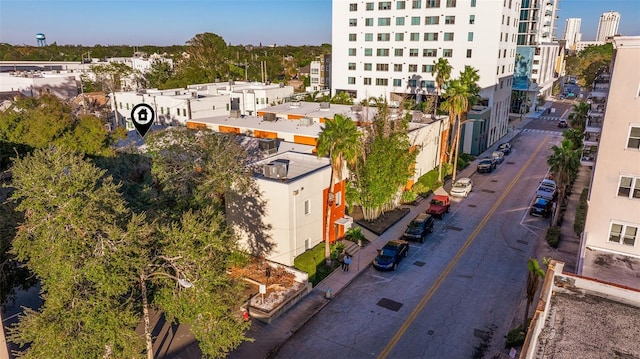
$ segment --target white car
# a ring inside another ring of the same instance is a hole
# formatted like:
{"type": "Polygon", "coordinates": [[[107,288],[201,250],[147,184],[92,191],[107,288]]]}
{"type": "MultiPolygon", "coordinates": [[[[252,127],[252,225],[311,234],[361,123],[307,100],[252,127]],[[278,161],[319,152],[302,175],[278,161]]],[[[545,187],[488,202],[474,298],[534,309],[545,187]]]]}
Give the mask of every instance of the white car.
{"type": "Polygon", "coordinates": [[[454,183],[450,192],[451,196],[467,197],[472,190],[473,184],[472,180],[469,178],[464,177],[466,178],[461,178],[459,179],[454,183]]]}

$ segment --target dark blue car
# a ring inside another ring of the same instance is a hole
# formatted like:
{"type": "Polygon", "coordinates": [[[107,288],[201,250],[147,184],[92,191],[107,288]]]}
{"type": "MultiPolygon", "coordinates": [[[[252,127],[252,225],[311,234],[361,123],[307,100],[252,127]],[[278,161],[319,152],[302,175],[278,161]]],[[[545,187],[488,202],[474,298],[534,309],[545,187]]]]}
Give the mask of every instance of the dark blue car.
{"type": "Polygon", "coordinates": [[[532,205],[530,209],[530,215],[535,216],[540,216],[546,218],[550,216],[552,209],[552,201],[541,197],[537,197],[532,205]]]}
{"type": "Polygon", "coordinates": [[[378,255],[374,258],[373,263],[374,268],[381,270],[393,270],[397,269],[397,266],[402,259],[408,255],[409,245],[407,241],[398,239],[387,242],[383,248],[378,251],[378,255]]]}

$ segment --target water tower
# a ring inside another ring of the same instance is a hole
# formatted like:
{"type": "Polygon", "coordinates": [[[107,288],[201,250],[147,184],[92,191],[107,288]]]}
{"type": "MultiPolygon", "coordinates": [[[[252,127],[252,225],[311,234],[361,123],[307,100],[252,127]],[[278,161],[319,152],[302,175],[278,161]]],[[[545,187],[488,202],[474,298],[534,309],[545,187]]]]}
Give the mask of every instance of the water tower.
{"type": "Polygon", "coordinates": [[[46,46],[46,38],[44,34],[42,33],[38,33],[36,34],[37,44],[39,47],[46,46]]]}

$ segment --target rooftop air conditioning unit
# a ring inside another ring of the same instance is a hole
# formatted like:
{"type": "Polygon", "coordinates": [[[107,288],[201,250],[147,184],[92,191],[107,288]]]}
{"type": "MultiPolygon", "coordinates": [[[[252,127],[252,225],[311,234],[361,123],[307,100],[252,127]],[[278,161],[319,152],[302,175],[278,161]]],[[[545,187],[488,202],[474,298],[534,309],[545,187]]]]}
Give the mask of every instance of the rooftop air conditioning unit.
{"type": "Polygon", "coordinates": [[[311,126],[313,123],[313,119],[308,117],[304,117],[300,118],[300,125],[305,126],[311,126]]]}
{"type": "Polygon", "coordinates": [[[197,91],[192,91],[191,94],[191,98],[196,99],[198,98],[198,95],[197,91]]]}
{"type": "Polygon", "coordinates": [[[259,147],[260,151],[267,155],[271,155],[276,153],[277,151],[277,143],[275,139],[259,139],[258,146],[259,147]]]}
{"type": "Polygon", "coordinates": [[[330,107],[330,103],[328,102],[323,102],[321,103],[320,104],[320,110],[328,110],[330,107]]]}
{"type": "Polygon", "coordinates": [[[263,116],[263,121],[268,121],[273,122],[277,121],[276,115],[273,113],[265,113],[263,116]]]}
{"type": "Polygon", "coordinates": [[[230,110],[230,117],[233,118],[240,118],[241,116],[241,111],[239,110],[230,110]]]}
{"type": "Polygon", "coordinates": [[[264,176],[268,178],[279,179],[285,179],[287,174],[287,167],[286,163],[278,162],[274,161],[264,165],[263,170],[264,176]]]}

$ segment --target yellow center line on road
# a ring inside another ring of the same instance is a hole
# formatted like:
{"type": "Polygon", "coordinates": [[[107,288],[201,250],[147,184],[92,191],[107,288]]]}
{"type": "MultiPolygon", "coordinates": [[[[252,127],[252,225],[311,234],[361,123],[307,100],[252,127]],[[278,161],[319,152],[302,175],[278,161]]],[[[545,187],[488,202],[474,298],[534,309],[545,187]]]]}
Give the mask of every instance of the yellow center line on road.
{"type": "Polygon", "coordinates": [[[542,142],[539,144],[534,152],[522,167],[509,185],[505,189],[499,198],[494,204],[483,219],[444,270],[439,276],[429,290],[423,297],[418,304],[382,351],[377,358],[382,359],[387,357],[410,326],[432,297],[449,274],[462,256],[471,245],[478,234],[489,220],[498,207],[531,163],[537,156],[545,143],[546,145],[548,136],[545,136],[542,142]]]}

